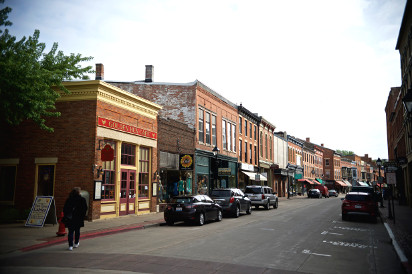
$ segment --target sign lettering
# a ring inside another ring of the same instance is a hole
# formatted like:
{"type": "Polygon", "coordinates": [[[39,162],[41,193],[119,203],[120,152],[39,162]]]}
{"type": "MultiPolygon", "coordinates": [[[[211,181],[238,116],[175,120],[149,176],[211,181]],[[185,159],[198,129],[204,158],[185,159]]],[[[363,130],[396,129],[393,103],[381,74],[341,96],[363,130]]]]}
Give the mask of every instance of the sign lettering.
{"type": "Polygon", "coordinates": [[[98,117],[98,126],[104,127],[128,133],[135,135],[144,137],[157,140],[157,133],[153,132],[140,128],[128,125],[108,119],[100,117],[98,117]]]}

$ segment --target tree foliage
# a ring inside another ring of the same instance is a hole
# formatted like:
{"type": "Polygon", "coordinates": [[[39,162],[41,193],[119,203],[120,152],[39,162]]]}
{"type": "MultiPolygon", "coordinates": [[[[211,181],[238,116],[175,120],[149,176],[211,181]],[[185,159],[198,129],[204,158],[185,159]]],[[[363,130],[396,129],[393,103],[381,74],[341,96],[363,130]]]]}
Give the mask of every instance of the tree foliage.
{"type": "Polygon", "coordinates": [[[341,150],[340,151],[339,149],[335,151],[343,156],[354,155],[354,152],[353,151],[341,150]]]}
{"type": "MultiPolygon", "coordinates": [[[[40,30],[35,30],[33,36],[25,37],[18,41],[15,36],[10,35],[9,30],[5,27],[13,25],[7,18],[12,9],[7,7],[0,10],[0,115],[3,120],[11,125],[18,125],[25,120],[32,120],[41,127],[39,128],[52,132],[53,128],[46,126],[46,122],[45,117],[57,117],[62,115],[56,111],[55,102],[60,96],[59,91],[70,92],[63,86],[62,82],[77,79],[88,79],[87,73],[93,73],[91,66],[81,67],[80,62],[89,61],[93,57],[83,57],[79,54],[71,54],[67,56],[61,51],[57,50],[58,44],[54,43],[51,49],[48,53],[44,53],[46,45],[39,42],[40,30]],[[53,85],[57,90],[52,89],[53,85]]],[[[4,3],[4,0],[0,0],[0,3],[4,3]]]]}

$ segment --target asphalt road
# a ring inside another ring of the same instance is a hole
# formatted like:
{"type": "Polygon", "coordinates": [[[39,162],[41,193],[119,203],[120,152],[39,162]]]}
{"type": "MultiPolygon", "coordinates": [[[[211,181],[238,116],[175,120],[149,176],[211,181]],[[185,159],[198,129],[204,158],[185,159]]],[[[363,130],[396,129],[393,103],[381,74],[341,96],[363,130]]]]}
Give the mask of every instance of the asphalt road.
{"type": "Polygon", "coordinates": [[[242,215],[238,218],[225,218],[220,222],[211,222],[201,227],[187,225],[183,223],[172,226],[161,226],[143,230],[133,231],[85,240],[72,252],[67,251],[67,244],[53,246],[34,251],[16,255],[9,258],[6,265],[0,269],[9,273],[40,273],[44,271],[51,273],[70,273],[75,270],[79,273],[122,273],[133,272],[156,273],[311,273],[404,273],[383,224],[379,222],[376,224],[358,219],[347,221],[341,221],[340,208],[341,200],[336,198],[322,199],[298,199],[279,204],[279,208],[267,211],[263,209],[253,210],[252,215],[242,215]]]}

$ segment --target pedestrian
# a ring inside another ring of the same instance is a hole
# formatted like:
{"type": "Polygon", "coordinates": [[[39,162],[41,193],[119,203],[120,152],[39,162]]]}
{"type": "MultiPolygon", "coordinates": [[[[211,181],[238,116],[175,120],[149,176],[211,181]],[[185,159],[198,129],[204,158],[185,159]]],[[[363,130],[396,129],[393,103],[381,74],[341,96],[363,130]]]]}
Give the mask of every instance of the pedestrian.
{"type": "Polygon", "coordinates": [[[64,225],[69,229],[68,238],[69,250],[72,251],[74,246],[76,249],[79,245],[80,233],[80,228],[84,226],[84,219],[87,210],[87,206],[86,199],[80,195],[81,187],[75,187],[70,193],[68,198],[65,203],[63,211],[65,217],[67,221],[64,225]],[[74,245],[73,242],[73,234],[74,236],[74,245]]]}

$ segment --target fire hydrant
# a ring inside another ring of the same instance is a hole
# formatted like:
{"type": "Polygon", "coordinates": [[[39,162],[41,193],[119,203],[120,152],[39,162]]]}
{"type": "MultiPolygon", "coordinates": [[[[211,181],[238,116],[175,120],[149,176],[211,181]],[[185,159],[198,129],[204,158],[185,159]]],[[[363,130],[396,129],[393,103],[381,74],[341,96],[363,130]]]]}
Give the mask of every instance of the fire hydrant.
{"type": "Polygon", "coordinates": [[[56,232],[57,236],[65,236],[66,234],[66,229],[65,225],[62,221],[63,217],[64,217],[64,213],[62,211],[58,220],[59,226],[58,232],[56,232]]]}

